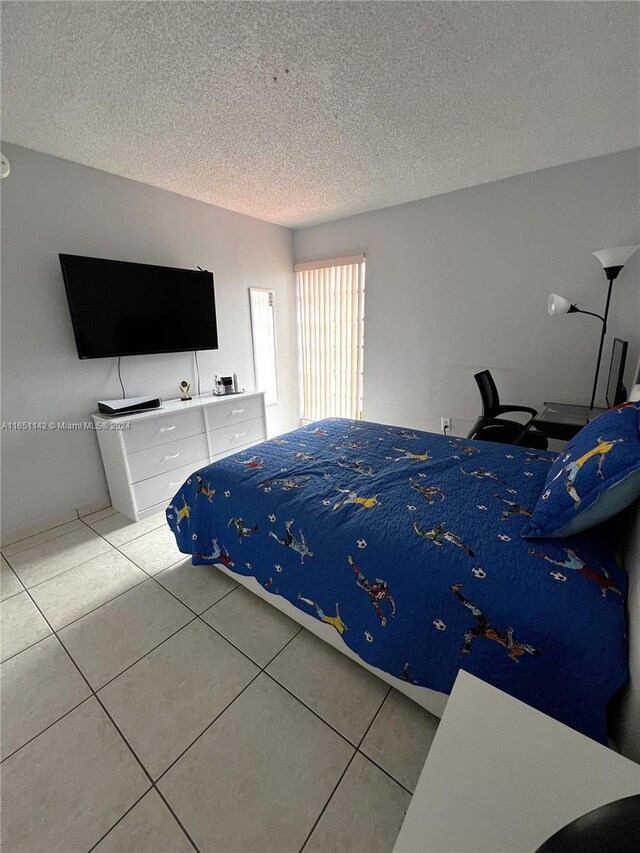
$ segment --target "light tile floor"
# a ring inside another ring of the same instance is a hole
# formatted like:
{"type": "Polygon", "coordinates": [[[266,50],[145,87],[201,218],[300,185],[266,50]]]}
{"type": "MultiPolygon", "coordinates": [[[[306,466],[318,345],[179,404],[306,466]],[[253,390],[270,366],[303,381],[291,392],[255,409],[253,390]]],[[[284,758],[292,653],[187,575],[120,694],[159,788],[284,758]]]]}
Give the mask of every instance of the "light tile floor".
{"type": "Polygon", "coordinates": [[[438,723],[432,716],[212,567],[194,567],[178,551],[161,514],[135,524],[110,508],[3,548],[0,607],[2,648],[1,737],[2,812],[2,853],[180,853],[184,851],[346,853],[391,851],[438,723]]]}

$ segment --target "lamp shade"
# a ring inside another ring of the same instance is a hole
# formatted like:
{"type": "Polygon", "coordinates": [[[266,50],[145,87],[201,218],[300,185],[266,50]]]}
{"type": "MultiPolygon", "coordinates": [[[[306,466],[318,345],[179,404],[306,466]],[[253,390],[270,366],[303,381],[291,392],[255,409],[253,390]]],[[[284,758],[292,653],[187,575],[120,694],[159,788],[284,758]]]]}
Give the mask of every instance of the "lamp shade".
{"type": "Polygon", "coordinates": [[[565,298],[556,294],[549,294],[547,305],[548,309],[548,313],[553,316],[568,313],[573,305],[565,298]]]}
{"type": "Polygon", "coordinates": [[[629,246],[623,246],[595,251],[591,253],[599,259],[604,269],[612,267],[623,267],[631,256],[640,248],[638,245],[631,245],[629,246]]]}

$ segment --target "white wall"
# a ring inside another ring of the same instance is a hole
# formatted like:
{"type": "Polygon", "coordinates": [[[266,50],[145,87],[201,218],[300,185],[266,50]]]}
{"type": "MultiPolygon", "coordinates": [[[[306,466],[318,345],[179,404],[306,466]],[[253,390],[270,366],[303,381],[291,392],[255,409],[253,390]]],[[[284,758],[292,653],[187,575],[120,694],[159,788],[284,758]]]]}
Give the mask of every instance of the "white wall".
{"type": "MultiPolygon", "coordinates": [[[[248,287],[270,287],[276,290],[281,402],[269,411],[269,430],[273,433],[297,426],[298,412],[292,234],[287,229],[102,172],[4,143],[2,149],[11,162],[11,175],[1,183],[2,222],[2,421],[86,421],[98,399],[121,396],[114,359],[78,360],[57,254],[62,252],[181,267],[203,266],[214,272],[220,350],[198,354],[204,390],[211,390],[213,373],[237,372],[242,383],[252,388],[254,381],[248,287]]],[[[108,494],[95,434],[88,432],[17,432],[2,431],[2,530],[6,533],[106,498],[108,494]]],[[[177,398],[179,380],[195,378],[192,353],[123,358],[123,376],[128,397],[150,393],[177,398]]]]}
{"type": "MultiPolygon", "coordinates": [[[[587,310],[603,313],[607,282],[592,250],[639,242],[640,148],[545,170],[295,231],[296,262],[366,252],[364,412],[367,419],[439,431],[441,416],[453,417],[453,431],[464,435],[481,410],[473,373],[490,367],[505,402],[540,406],[544,400],[589,403],[600,329],[597,319],[576,315],[549,318],[545,305],[549,291],[563,294],[587,310]]],[[[630,341],[630,379],[640,351],[639,252],[616,280],[603,364],[607,367],[614,335],[630,341]]]]}
{"type": "MultiPolygon", "coordinates": [[[[589,310],[602,311],[607,282],[591,250],[640,241],[638,202],[640,195],[639,149],[545,170],[294,232],[296,261],[367,252],[364,410],[368,419],[438,430],[441,416],[454,417],[454,432],[464,433],[479,412],[479,397],[471,375],[486,366],[493,370],[504,400],[539,406],[545,398],[588,403],[598,339],[598,321],[578,315],[548,318],[545,299],[550,291],[560,292],[589,310]]],[[[65,252],[187,267],[198,264],[214,271],[219,319],[220,350],[199,355],[204,388],[208,388],[213,374],[236,370],[244,384],[253,384],[248,286],[274,287],[278,295],[277,313],[281,403],[269,413],[271,433],[296,426],[298,414],[292,236],[289,230],[118,177],[10,145],[2,145],[12,164],[11,176],[0,185],[2,205],[2,421],[85,421],[99,398],[120,396],[115,359],[78,360],[57,255],[65,252]]],[[[107,489],[94,433],[13,431],[2,432],[2,528],[4,533],[106,498],[107,489]]],[[[177,382],[195,377],[190,353],[124,358],[123,371],[128,395],[153,393],[177,397],[177,382]]],[[[605,363],[614,334],[630,340],[630,375],[640,352],[639,256],[634,257],[615,284],[605,363]]]]}

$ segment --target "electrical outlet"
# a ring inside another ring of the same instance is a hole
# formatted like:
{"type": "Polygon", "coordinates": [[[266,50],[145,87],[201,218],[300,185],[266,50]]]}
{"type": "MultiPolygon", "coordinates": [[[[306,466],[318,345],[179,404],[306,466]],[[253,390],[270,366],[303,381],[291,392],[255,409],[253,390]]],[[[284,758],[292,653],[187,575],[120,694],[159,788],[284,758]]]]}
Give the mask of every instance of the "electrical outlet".
{"type": "Polygon", "coordinates": [[[441,418],[441,432],[444,433],[449,432],[450,434],[451,428],[451,418],[441,418]]]}

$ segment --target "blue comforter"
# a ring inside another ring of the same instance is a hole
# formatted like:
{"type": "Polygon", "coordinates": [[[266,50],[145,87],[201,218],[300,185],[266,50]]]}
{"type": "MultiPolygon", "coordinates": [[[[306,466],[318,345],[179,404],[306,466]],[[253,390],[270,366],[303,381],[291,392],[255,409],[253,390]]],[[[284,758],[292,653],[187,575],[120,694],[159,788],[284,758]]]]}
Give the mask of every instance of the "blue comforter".
{"type": "Polygon", "coordinates": [[[166,513],[181,552],[193,555],[193,564],[221,564],[239,574],[254,576],[263,587],[336,629],[344,642],[366,662],[411,683],[449,693],[460,667],[589,736],[606,743],[605,713],[608,700],[627,680],[624,598],[627,578],[597,531],[561,539],[525,540],[519,536],[542,489],[554,454],[503,445],[471,441],[359,421],[328,419],[296,430],[198,470],[179,489],[166,513]]]}

